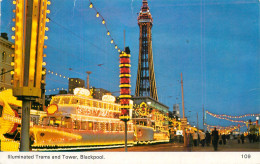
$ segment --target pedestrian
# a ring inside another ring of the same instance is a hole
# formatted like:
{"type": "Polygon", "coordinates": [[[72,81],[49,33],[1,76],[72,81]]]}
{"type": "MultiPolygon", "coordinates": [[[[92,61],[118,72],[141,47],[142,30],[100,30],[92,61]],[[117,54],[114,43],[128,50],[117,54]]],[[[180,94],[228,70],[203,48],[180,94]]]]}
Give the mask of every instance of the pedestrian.
{"type": "Polygon", "coordinates": [[[222,140],[222,135],[220,133],[219,140],[219,145],[222,145],[223,141],[222,140]]]}
{"type": "Polygon", "coordinates": [[[238,134],[237,139],[239,145],[240,143],[240,134],[238,134]]]}
{"type": "Polygon", "coordinates": [[[242,134],[241,137],[242,144],[244,144],[244,138],[245,140],[244,135],[245,134],[242,134]]]}
{"type": "Polygon", "coordinates": [[[202,146],[203,148],[205,144],[205,133],[203,131],[199,133],[200,139],[202,146]]]}
{"type": "Polygon", "coordinates": [[[211,137],[210,133],[207,131],[206,132],[206,145],[209,146],[210,145],[211,137]]]}
{"type": "Polygon", "coordinates": [[[218,130],[217,132],[216,128],[215,126],[214,131],[212,131],[212,143],[215,151],[217,151],[219,137],[218,134],[218,130]]]}
{"type": "Polygon", "coordinates": [[[198,135],[197,131],[195,131],[192,136],[193,138],[193,139],[194,146],[198,146],[197,145],[198,141],[197,143],[198,139],[198,135]]]}
{"type": "Polygon", "coordinates": [[[222,135],[222,140],[224,145],[226,145],[226,136],[224,132],[222,135]]]}

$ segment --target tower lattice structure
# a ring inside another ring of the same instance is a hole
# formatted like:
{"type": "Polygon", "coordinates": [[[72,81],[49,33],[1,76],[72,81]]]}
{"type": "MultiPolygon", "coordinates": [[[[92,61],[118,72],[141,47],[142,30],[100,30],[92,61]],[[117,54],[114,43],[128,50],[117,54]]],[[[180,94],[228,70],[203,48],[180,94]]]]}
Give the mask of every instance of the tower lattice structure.
{"type": "Polygon", "coordinates": [[[156,100],[158,100],[157,90],[156,85],[155,77],[153,60],[152,43],[152,35],[151,30],[153,23],[153,21],[151,13],[150,13],[147,0],[143,0],[142,5],[141,11],[139,13],[138,20],[138,24],[140,29],[139,40],[139,57],[138,68],[136,85],[135,96],[149,96],[156,100]]]}

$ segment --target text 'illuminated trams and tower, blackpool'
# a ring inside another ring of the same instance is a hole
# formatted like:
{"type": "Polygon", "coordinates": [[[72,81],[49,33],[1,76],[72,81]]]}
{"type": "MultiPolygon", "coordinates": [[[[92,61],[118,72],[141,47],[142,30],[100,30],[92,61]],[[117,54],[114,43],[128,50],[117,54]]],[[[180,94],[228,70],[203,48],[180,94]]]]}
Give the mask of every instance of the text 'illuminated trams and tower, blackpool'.
{"type": "Polygon", "coordinates": [[[152,43],[152,37],[151,30],[153,22],[152,16],[149,10],[148,4],[147,0],[143,0],[143,4],[140,12],[138,18],[138,24],[140,29],[139,44],[139,57],[138,68],[136,86],[135,96],[149,96],[156,100],[158,100],[157,90],[156,85],[155,77],[153,60],[152,43]]]}

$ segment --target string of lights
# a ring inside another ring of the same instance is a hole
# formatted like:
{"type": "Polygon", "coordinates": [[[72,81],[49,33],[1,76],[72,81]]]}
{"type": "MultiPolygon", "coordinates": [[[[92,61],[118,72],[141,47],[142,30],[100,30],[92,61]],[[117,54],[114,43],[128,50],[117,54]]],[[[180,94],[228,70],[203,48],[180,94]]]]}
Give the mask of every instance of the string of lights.
{"type": "Polygon", "coordinates": [[[207,113],[213,116],[213,115],[217,117],[222,117],[235,118],[240,118],[252,116],[259,116],[260,114],[248,114],[237,116],[232,116],[223,114],[221,115],[214,114],[208,111],[205,112],[207,113]]]}
{"type": "MultiPolygon", "coordinates": [[[[233,120],[228,118],[222,117],[219,115],[214,114],[207,111],[206,112],[206,113],[214,117],[219,119],[223,119],[228,121],[240,123],[245,123],[243,124],[249,123],[247,121],[239,120],[233,120]]],[[[254,123],[252,124],[256,123],[256,121],[251,123],[254,123]]]]}
{"type": "Polygon", "coordinates": [[[102,22],[102,23],[105,27],[107,31],[107,36],[111,37],[110,38],[110,43],[114,45],[115,49],[118,50],[119,54],[121,51],[119,47],[118,47],[113,38],[111,35],[111,33],[108,28],[106,24],[106,22],[104,18],[96,8],[91,1],[92,0],[89,0],[89,4],[90,2],[89,7],[89,8],[94,9],[96,13],[96,17],[99,18],[101,18],[102,22]]]}

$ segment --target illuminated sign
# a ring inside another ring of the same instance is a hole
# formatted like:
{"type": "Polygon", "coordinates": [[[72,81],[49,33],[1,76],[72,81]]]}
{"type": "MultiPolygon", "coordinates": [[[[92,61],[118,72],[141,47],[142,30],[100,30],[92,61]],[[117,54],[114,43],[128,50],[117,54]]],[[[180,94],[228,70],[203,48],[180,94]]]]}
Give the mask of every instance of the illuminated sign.
{"type": "Polygon", "coordinates": [[[88,89],[82,88],[75,88],[74,91],[74,95],[83,96],[90,96],[90,91],[88,89]]]}
{"type": "Polygon", "coordinates": [[[115,102],[115,97],[111,95],[105,95],[103,96],[102,97],[102,101],[111,102],[115,102]]]}
{"type": "Polygon", "coordinates": [[[117,118],[119,117],[119,113],[118,113],[111,111],[94,108],[91,108],[82,106],[78,106],[77,109],[77,114],[89,116],[100,117],[113,118],[117,118]]]}
{"type": "Polygon", "coordinates": [[[52,114],[53,114],[58,111],[58,106],[55,104],[50,105],[47,109],[47,113],[51,115],[52,114]]]}

